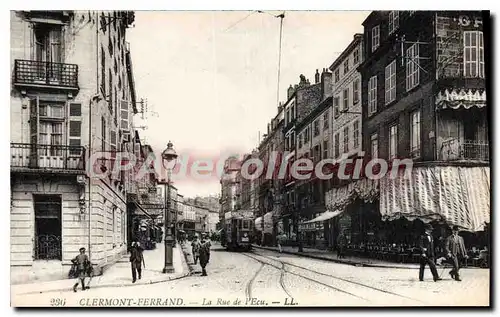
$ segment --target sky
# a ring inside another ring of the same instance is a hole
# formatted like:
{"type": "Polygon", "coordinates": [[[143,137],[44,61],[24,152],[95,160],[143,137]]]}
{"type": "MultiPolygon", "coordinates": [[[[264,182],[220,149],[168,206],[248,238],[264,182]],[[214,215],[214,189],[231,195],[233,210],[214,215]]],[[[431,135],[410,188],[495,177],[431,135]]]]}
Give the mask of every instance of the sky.
{"type": "MultiPolygon", "coordinates": [[[[246,11],[136,11],[135,25],[127,31],[127,40],[130,44],[137,97],[147,99],[148,111],[144,120],[136,117],[134,126],[147,126],[147,130],[139,131],[142,137],[158,154],[165,149],[168,141],[172,141],[178,154],[192,159],[205,159],[222,160],[230,154],[244,154],[257,147],[260,135],[266,133],[267,125],[277,113],[278,70],[280,27],[279,11],[266,11],[262,13],[246,11]]],[[[283,23],[279,100],[286,101],[286,91],[290,84],[294,85],[299,82],[299,77],[302,73],[313,83],[316,69],[328,68],[353,39],[354,34],[363,32],[362,23],[369,13],[365,11],[286,11],[283,23]]],[[[176,179],[174,174],[174,180],[180,193],[188,197],[220,193],[220,184],[216,176],[203,180],[184,178],[176,179]]]]}

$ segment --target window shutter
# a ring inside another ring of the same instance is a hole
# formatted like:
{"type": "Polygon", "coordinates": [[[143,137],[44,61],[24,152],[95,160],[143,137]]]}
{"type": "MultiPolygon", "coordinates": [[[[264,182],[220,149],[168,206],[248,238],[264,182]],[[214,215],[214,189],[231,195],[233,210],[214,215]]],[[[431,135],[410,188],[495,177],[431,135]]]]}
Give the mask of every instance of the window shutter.
{"type": "Polygon", "coordinates": [[[122,99],[120,109],[121,109],[120,114],[120,129],[122,129],[124,133],[129,134],[129,106],[128,101],[122,99]]]}
{"type": "Polygon", "coordinates": [[[30,99],[30,141],[31,145],[30,158],[30,167],[36,167],[38,162],[38,155],[37,146],[39,138],[39,100],[37,96],[35,99],[30,99]]]}
{"type": "Polygon", "coordinates": [[[69,119],[68,140],[68,144],[70,147],[69,154],[73,156],[81,156],[81,148],[77,148],[81,145],[82,122],[81,121],[81,104],[77,103],[69,103],[69,119]]]}

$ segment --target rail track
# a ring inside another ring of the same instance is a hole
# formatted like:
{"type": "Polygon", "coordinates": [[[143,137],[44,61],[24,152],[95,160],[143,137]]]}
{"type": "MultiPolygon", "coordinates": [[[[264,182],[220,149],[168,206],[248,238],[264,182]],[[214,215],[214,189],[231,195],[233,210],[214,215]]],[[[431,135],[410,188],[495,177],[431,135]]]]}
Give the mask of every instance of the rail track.
{"type": "Polygon", "coordinates": [[[247,285],[247,297],[251,297],[251,291],[253,282],[259,274],[264,266],[270,266],[280,271],[280,285],[288,296],[293,299],[293,297],[285,285],[284,280],[286,273],[322,286],[337,292],[343,293],[369,303],[375,300],[390,303],[397,298],[409,301],[414,304],[425,304],[420,300],[390,291],[371,286],[363,283],[350,280],[343,277],[315,270],[298,265],[270,256],[249,252],[251,253],[241,253],[245,256],[261,263],[261,266],[247,285]],[[326,283],[317,278],[320,276],[332,279],[332,283],[326,283]]]}

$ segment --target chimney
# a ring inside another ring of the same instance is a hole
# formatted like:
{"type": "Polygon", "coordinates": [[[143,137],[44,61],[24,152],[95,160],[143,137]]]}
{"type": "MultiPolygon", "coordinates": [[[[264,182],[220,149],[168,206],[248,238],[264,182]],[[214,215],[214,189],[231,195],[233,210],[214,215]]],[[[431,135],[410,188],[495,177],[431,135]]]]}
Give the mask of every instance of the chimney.
{"type": "Polygon", "coordinates": [[[290,85],[287,91],[287,99],[288,99],[292,96],[294,92],[294,87],[293,89],[292,85],[290,85]]]}
{"type": "Polygon", "coordinates": [[[316,69],[315,78],[315,84],[319,83],[320,77],[320,75],[318,69],[316,69]]]}
{"type": "Polygon", "coordinates": [[[283,109],[283,102],[280,101],[279,104],[278,108],[278,112],[281,112],[283,109]]]}
{"type": "Polygon", "coordinates": [[[332,86],[332,74],[333,73],[329,72],[328,68],[324,68],[322,73],[321,76],[321,88],[322,98],[323,100],[331,96],[332,94],[333,87],[332,86]]]}

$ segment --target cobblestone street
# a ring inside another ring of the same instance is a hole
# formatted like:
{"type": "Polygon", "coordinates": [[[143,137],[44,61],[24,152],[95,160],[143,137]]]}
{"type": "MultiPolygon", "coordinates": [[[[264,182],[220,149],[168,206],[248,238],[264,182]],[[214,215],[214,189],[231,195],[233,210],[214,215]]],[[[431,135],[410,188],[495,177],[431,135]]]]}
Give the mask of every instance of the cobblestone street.
{"type": "Polygon", "coordinates": [[[110,300],[115,300],[113,305],[149,306],[168,305],[200,306],[204,304],[212,306],[233,305],[235,300],[241,300],[241,306],[250,305],[282,306],[293,303],[302,306],[397,306],[405,305],[418,306],[485,306],[489,304],[489,269],[464,269],[462,272],[463,282],[453,281],[447,274],[448,269],[437,269],[444,279],[439,282],[433,282],[430,272],[426,270],[426,278],[424,282],[418,282],[418,269],[400,269],[359,267],[281,254],[271,251],[254,250],[250,253],[229,253],[216,244],[212,251],[211,260],[208,266],[208,277],[202,277],[195,271],[191,276],[181,279],[157,284],[93,289],[82,292],[50,292],[39,294],[20,294],[12,298],[13,303],[20,306],[27,305],[50,305],[54,299],[61,299],[65,306],[102,306],[111,304],[110,300]]]}

